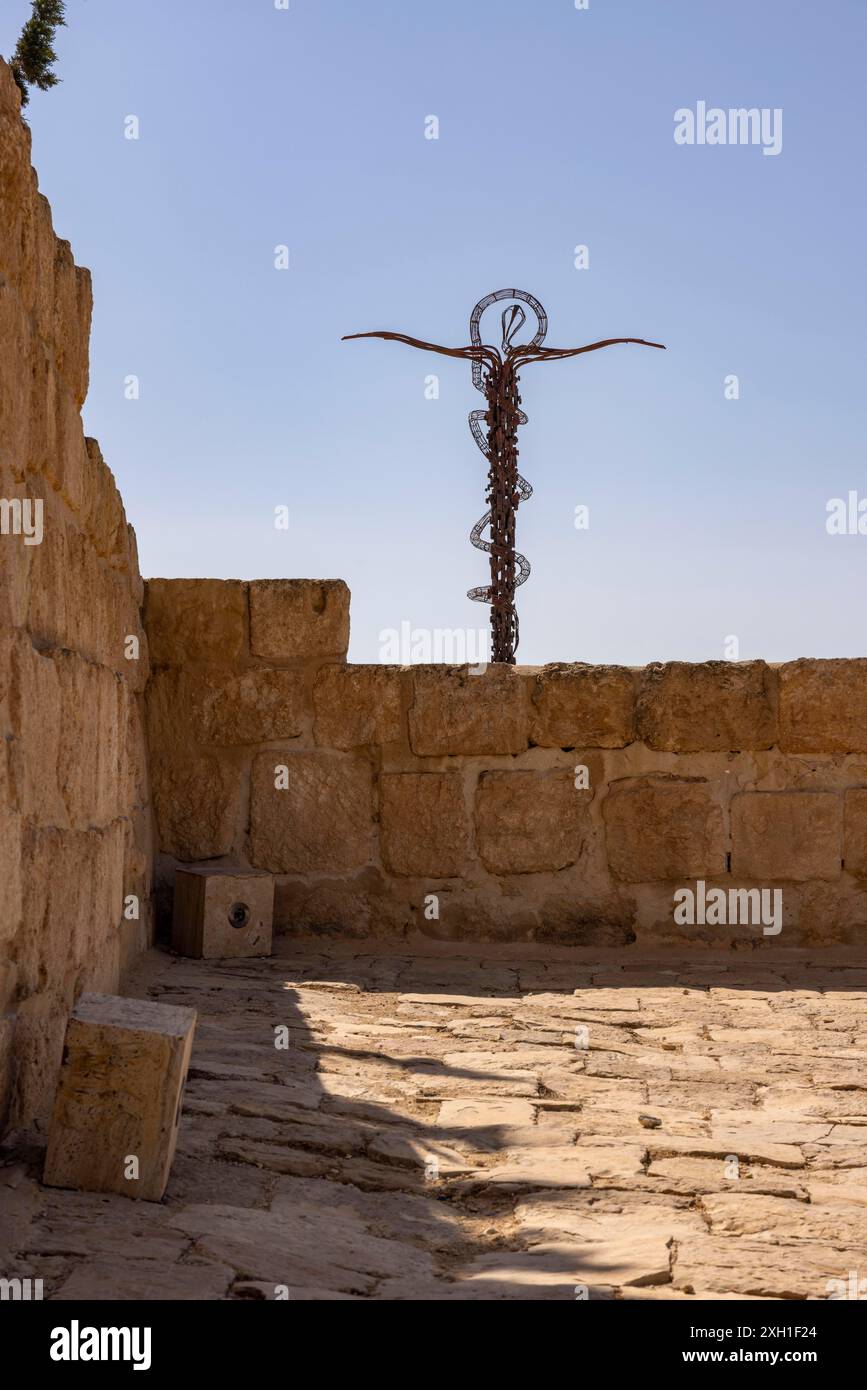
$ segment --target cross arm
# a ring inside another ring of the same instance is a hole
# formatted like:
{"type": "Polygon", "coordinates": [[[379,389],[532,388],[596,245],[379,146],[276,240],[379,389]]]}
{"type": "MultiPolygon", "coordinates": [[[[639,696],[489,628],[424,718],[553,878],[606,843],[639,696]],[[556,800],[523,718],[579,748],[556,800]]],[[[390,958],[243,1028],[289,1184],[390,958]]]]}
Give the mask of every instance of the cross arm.
{"type": "Polygon", "coordinates": [[[618,344],[636,344],[665,350],[665,345],[636,338],[616,338],[596,342],[582,347],[566,349],[537,347],[528,350],[520,355],[520,365],[536,361],[557,360],[574,356],[618,344]]]}
{"type": "Polygon", "coordinates": [[[451,348],[421,340],[399,333],[387,331],[376,331],[342,336],[342,341],[363,338],[377,338],[398,341],[419,349],[477,362],[485,362],[494,369],[499,363],[499,356],[493,348],[483,345],[470,345],[463,347],[451,348]]]}

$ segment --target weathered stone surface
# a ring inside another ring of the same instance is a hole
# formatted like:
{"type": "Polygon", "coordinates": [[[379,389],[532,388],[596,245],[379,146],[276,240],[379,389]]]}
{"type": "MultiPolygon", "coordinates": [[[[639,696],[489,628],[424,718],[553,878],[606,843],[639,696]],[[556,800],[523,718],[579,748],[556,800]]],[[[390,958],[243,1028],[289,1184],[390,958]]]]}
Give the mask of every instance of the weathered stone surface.
{"type": "Polygon", "coordinates": [[[303,674],[292,670],[256,668],[238,674],[212,689],[203,709],[204,739],[217,745],[251,744],[295,737],[302,733],[307,715],[307,702],[303,674]]]}
{"type": "Polygon", "coordinates": [[[311,659],[345,659],[349,641],[349,590],[342,580],[291,579],[254,581],[249,586],[251,650],[254,655],[265,658],[304,661],[311,659]]]}
{"type": "Polygon", "coordinates": [[[368,744],[382,745],[402,740],[404,734],[403,693],[407,683],[407,675],[400,667],[365,665],[325,665],[317,672],[313,689],[315,715],[314,732],[317,744],[345,751],[368,744]]]}
{"type": "Polygon", "coordinates": [[[819,660],[803,659],[784,664],[779,668],[780,712],[780,746],[784,751],[794,753],[843,753],[867,751],[867,658],[819,660]]]}
{"type": "Polygon", "coordinates": [[[826,1244],[808,1246],[803,1242],[750,1239],[733,1240],[723,1237],[694,1237],[678,1243],[673,1263],[672,1282],[674,1290],[713,1299],[723,1292],[739,1297],[747,1296],[768,1299],[828,1299],[830,1281],[847,1280],[849,1270],[859,1268],[858,1248],[826,1244]]]}
{"type": "Polygon", "coordinates": [[[412,751],[418,755],[490,755],[519,753],[528,747],[529,709],[529,679],[519,668],[490,664],[478,673],[471,667],[419,666],[413,669],[413,692],[409,718],[409,738],[412,751]]]}
{"type": "Polygon", "coordinates": [[[311,882],[302,878],[277,880],[275,888],[274,924],[277,929],[325,935],[331,937],[356,937],[371,934],[372,906],[378,895],[377,888],[362,875],[357,878],[311,882]]]}
{"type": "Polygon", "coordinates": [[[122,1194],[159,1202],[164,1193],[172,1163],[195,1022],[195,1011],[159,1003],[87,994],[81,997],[69,1021],[43,1176],[46,1185],[122,1194]]]}
{"type": "Polygon", "coordinates": [[[270,876],[226,868],[204,867],[176,870],[173,907],[172,946],[179,954],[199,958],[246,958],[271,954],[274,884],[270,876]]]}
{"type": "Polygon", "coordinates": [[[241,767],[231,757],[169,749],[165,751],[152,751],[151,760],[152,794],[160,845],[164,853],[187,862],[218,857],[229,853],[233,847],[241,802],[241,767]]]}
{"type": "Polygon", "coordinates": [[[677,881],[711,877],[726,872],[726,855],[722,812],[713,788],[702,782],[659,778],[621,780],[611,785],[603,805],[608,861],[613,875],[624,882],[677,881]]]}
{"type": "MultiPolygon", "coordinates": [[[[89,273],[75,266],[70,246],[55,237],[50,210],[30,166],[30,134],[19,113],[19,96],[6,64],[0,60],[0,458],[0,494],[4,512],[0,554],[0,936],[2,947],[0,1023],[5,1059],[0,1087],[0,1128],[45,1117],[54,1087],[67,1014],[75,992],[92,979],[116,989],[121,956],[119,924],[124,882],[124,828],[136,816],[149,818],[144,742],[129,736],[134,695],[148,677],[147,647],[140,621],[141,586],[134,541],[114,479],[94,440],[85,440],[79,413],[87,388],[91,294],[89,273]],[[139,659],[127,661],[126,638],[139,639],[139,659]],[[7,504],[32,503],[36,511],[17,515],[7,504]],[[42,536],[25,530],[35,520],[42,536]],[[7,1065],[10,1036],[14,1066],[7,1065]]],[[[148,937],[149,911],[145,900],[139,923],[148,937]]]]}
{"type": "Polygon", "coordinates": [[[274,751],[261,753],[254,758],[251,791],[250,850],[253,866],[276,873],[351,872],[368,864],[372,853],[373,797],[371,768],[365,759],[325,752],[285,753],[274,751]],[[287,768],[286,786],[278,790],[274,782],[285,777],[278,769],[287,768]]]}
{"type": "MultiPolygon", "coordinates": [[[[57,668],[54,661],[34,648],[27,633],[18,631],[12,646],[10,672],[10,720],[20,742],[18,746],[22,776],[18,800],[21,810],[38,823],[51,825],[65,823],[66,813],[60,794],[58,771],[60,752],[61,722],[65,714],[87,718],[87,711],[63,710],[57,668]]],[[[99,735],[96,722],[89,726],[94,738],[99,735]]]]}
{"type": "Polygon", "coordinates": [[[240,581],[208,579],[151,579],[146,583],[144,615],[152,662],[156,665],[183,665],[194,662],[229,663],[241,657],[247,644],[247,586],[240,581]]]}
{"type": "Polygon", "coordinates": [[[743,662],[713,661],[697,664],[678,662],[650,664],[642,673],[637,710],[638,737],[651,748],[680,753],[771,748],[776,741],[773,676],[769,667],[762,661],[743,662]]]}
{"type": "Polygon", "coordinates": [[[531,743],[542,747],[619,748],[633,742],[635,718],[635,680],[632,672],[626,667],[575,663],[546,665],[537,675],[533,692],[530,737],[531,743]]]}
{"type": "Polygon", "coordinates": [[[867,788],[853,788],[846,791],[844,798],[844,838],[843,857],[846,870],[860,878],[867,878],[867,788]]]}
{"type": "Polygon", "coordinates": [[[578,861],[588,829],[588,807],[592,792],[576,789],[574,775],[569,771],[483,772],[479,778],[475,801],[475,821],[479,855],[487,870],[497,874],[508,874],[558,871],[578,861]]]}
{"type": "Polygon", "coordinates": [[[395,773],[380,776],[380,832],[383,863],[390,872],[404,876],[437,877],[458,876],[465,867],[468,851],[468,820],[464,803],[463,780],[458,773],[395,773]]]}
{"type": "MultiPolygon", "coordinates": [[[[864,1094],[843,1070],[833,1084],[813,1085],[814,1051],[832,1031],[860,1056],[858,1035],[840,1026],[860,1019],[863,951],[824,970],[798,952],[775,947],[772,967],[729,951],[687,956],[672,951],[625,961],[622,951],[549,952],[543,948],[442,947],[437,943],[302,943],[277,940],[282,960],[200,964],[159,957],[140,970],[135,986],[172,1001],[194,996],[207,1012],[198,1029],[178,1150],[164,1207],[56,1189],[50,1199],[12,1203],[17,1260],[50,1279],[57,1250],[64,1251],[50,1296],[108,1298],[112,1280],[141,1299],[194,1296],[192,1269],[201,1268],[201,1297],[277,1297],[278,1286],[302,1296],[425,1299],[573,1298],[582,1283],[595,1298],[840,1298],[867,1237],[864,1094]],[[640,1081],[583,1069],[605,1055],[635,1064],[640,1081]],[[774,1078],[756,1045],[772,1041],[786,1068],[774,1078]],[[590,1050],[575,1049],[572,1024],[590,1017],[590,1050]],[[603,1053],[592,1046],[598,1029],[608,1038],[628,1051],[603,1053]],[[289,1025],[289,1050],[274,1048],[274,1025],[289,1025]],[[541,983],[531,996],[518,982],[522,974],[541,983]],[[657,1079],[685,1062],[675,1081],[657,1079]]],[[[0,1212],[8,1175],[0,1166],[0,1212]]]]}
{"type": "Polygon", "coordinates": [[[731,806],[732,841],[732,874],[760,881],[830,879],[840,876],[842,854],[842,798],[834,793],[803,791],[748,792],[734,796],[731,806]]]}

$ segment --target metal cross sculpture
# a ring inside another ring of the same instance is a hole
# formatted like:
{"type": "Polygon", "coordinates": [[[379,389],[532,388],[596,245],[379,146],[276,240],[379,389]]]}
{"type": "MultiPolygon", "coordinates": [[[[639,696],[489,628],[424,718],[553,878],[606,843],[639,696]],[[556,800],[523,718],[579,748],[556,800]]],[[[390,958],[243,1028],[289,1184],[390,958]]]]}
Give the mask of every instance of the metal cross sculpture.
{"type": "Polygon", "coordinates": [[[486,499],[489,508],[469,533],[472,544],[490,556],[490,584],[468,590],[468,598],[491,605],[492,662],[514,664],[519,638],[519,623],[514,601],[516,588],[525,582],[530,573],[530,563],[515,547],[516,513],[520,502],[530,498],[533,488],[518,471],[517,427],[527,422],[518,388],[520,368],[533,362],[559,360],[625,342],[663,349],[664,345],[635,338],[616,338],[568,349],[542,347],[549,322],[541,303],[527,292],[509,288],[488,295],[477,303],[470,316],[470,345],[452,348],[420,340],[400,333],[383,331],[346,335],[344,339],[379,338],[402,342],[419,349],[472,361],[472,385],[486,396],[486,408],[469,412],[470,429],[489,466],[486,499]],[[500,350],[481,342],[480,323],[484,310],[502,299],[526,303],[536,315],[537,331],[529,343],[517,344],[513,341],[528,317],[520,303],[514,303],[501,314],[502,337],[500,350]]]}

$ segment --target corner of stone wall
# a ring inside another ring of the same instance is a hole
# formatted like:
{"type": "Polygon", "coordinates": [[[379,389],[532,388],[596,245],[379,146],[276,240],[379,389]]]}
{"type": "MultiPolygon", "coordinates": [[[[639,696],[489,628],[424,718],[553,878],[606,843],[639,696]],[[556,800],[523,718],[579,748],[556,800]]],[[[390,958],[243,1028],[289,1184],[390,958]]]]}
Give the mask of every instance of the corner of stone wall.
{"type": "Polygon", "coordinates": [[[153,843],[146,761],[143,696],[149,667],[141,613],[142,592],[135,543],[115,482],[94,440],[84,438],[79,412],[87,391],[91,293],[89,273],[74,264],[69,244],[55,237],[48,201],[40,194],[30,160],[30,133],[20,116],[19,94],[6,64],[0,62],[0,496],[0,879],[4,887],[0,935],[0,1127],[45,1116],[51,1102],[68,1012],[81,990],[116,991],[123,968],[151,938],[150,905],[153,843]]]}

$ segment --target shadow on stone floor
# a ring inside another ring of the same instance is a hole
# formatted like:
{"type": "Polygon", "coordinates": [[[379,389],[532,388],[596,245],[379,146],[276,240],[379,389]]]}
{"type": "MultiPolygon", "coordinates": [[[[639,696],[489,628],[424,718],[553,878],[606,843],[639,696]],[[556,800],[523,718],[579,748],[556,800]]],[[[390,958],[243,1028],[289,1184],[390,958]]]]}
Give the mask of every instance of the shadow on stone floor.
{"type": "Polygon", "coordinates": [[[867,1237],[867,1076],[862,1018],[867,997],[867,957],[850,952],[698,952],[688,958],[597,950],[281,940],[272,959],[252,962],[195,962],[151,952],[131,983],[131,991],[198,1009],[199,1019],[176,1161],[165,1200],[158,1205],[40,1187],[41,1135],[18,1136],[6,1143],[0,1180],[11,1236],[4,1271],[42,1279],[53,1298],[539,1299],[689,1297],[822,1297],[826,1280],[845,1275],[867,1237]]]}

